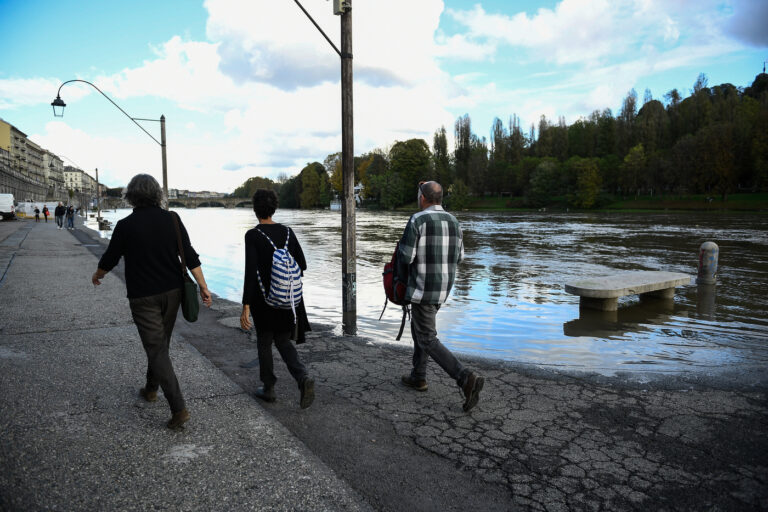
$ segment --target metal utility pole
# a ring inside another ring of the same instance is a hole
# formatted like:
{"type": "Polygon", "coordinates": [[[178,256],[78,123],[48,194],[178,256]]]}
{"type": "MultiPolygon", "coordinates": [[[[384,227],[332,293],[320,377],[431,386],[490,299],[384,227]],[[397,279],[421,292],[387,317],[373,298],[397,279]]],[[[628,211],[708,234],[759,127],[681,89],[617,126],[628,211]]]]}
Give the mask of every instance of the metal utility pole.
{"type": "Polygon", "coordinates": [[[342,170],[344,199],[342,205],[342,232],[343,328],[344,334],[356,335],[356,207],[354,191],[355,182],[354,177],[353,95],[352,28],[352,20],[351,1],[347,0],[345,12],[341,15],[341,94],[342,116],[342,170]]]}
{"type": "Polygon", "coordinates": [[[160,119],[161,131],[161,142],[162,164],[163,194],[165,203],[164,205],[165,209],[168,209],[168,196],[167,173],[166,139],[165,122],[165,116],[161,115],[160,119]]]}
{"type": "Polygon", "coordinates": [[[342,176],[343,180],[342,225],[342,290],[343,312],[342,324],[344,333],[352,335],[357,333],[356,320],[356,208],[354,192],[354,165],[353,102],[352,25],[352,0],[333,0],[333,13],[341,16],[341,50],[338,49],[298,0],[294,1],[324,37],[341,59],[342,144],[342,176]]]}

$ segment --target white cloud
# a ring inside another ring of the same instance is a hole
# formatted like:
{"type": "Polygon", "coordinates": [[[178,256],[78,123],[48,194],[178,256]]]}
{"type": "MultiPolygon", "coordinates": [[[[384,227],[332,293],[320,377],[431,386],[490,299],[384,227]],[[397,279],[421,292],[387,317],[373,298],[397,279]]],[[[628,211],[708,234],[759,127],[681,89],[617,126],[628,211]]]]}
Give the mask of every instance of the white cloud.
{"type": "Polygon", "coordinates": [[[467,35],[459,34],[448,37],[443,34],[439,34],[436,38],[437,48],[436,56],[447,59],[456,60],[473,61],[492,60],[497,50],[497,44],[494,42],[489,42],[481,43],[471,40],[467,35]]]}
{"type": "MultiPolygon", "coordinates": [[[[340,58],[294,2],[273,2],[269,4],[234,0],[209,0],[204,4],[210,13],[206,31],[210,40],[218,42],[222,71],[239,83],[251,81],[271,84],[284,89],[293,90],[300,87],[310,87],[327,82],[338,82],[340,58]]],[[[356,4],[353,13],[353,49],[356,81],[379,86],[395,86],[420,80],[439,71],[434,61],[434,35],[443,7],[442,0],[393,0],[386,2],[361,2],[356,4]]],[[[340,18],[333,15],[330,2],[306,5],[314,19],[339,49],[340,18]]]]}
{"type": "MultiPolygon", "coordinates": [[[[722,39],[722,19],[716,0],[669,2],[665,0],[562,0],[552,9],[539,9],[532,15],[522,12],[512,15],[488,13],[479,3],[469,10],[448,10],[448,14],[467,29],[466,37],[473,43],[488,41],[525,49],[538,58],[561,64],[577,63],[589,65],[604,64],[608,59],[634,55],[640,51],[659,50],[676,43],[693,46],[722,39]]],[[[746,3],[740,0],[735,3],[746,3]]]]}
{"type": "MultiPolygon", "coordinates": [[[[9,110],[27,106],[46,104],[50,104],[55,98],[55,94],[61,84],[59,80],[47,78],[33,78],[29,79],[19,78],[12,78],[8,79],[0,79],[0,109],[5,110],[9,110]]],[[[86,91],[80,90],[72,95],[75,100],[89,93],[86,91]]]]}
{"type": "MultiPolygon", "coordinates": [[[[340,59],[293,2],[272,3],[269,10],[230,0],[209,0],[208,42],[186,41],[177,36],[154,49],[155,55],[138,67],[127,68],[112,76],[100,76],[93,81],[110,96],[118,99],[163,98],[189,111],[205,113],[205,121],[195,121],[195,113],[184,115],[189,120],[169,134],[168,159],[170,187],[230,190],[253,175],[276,177],[280,172],[295,173],[308,163],[340,150],[340,59]]],[[[435,58],[440,52],[434,38],[443,4],[440,0],[426,0],[416,5],[402,0],[385,3],[359,3],[354,10],[354,32],[363,35],[354,40],[354,66],[355,150],[356,154],[412,137],[422,137],[431,142],[432,133],[441,125],[452,126],[453,116],[444,106],[462,90],[437,64],[435,58]]],[[[121,139],[89,134],[60,123],[49,123],[37,139],[55,152],[59,150],[88,168],[98,165],[106,181],[125,182],[136,172],[160,173],[158,148],[141,133],[121,139]]],[[[330,4],[321,4],[327,13],[312,13],[329,34],[338,34],[339,18],[330,14],[330,4]]],[[[166,111],[176,119],[183,116],[166,111]]]]}

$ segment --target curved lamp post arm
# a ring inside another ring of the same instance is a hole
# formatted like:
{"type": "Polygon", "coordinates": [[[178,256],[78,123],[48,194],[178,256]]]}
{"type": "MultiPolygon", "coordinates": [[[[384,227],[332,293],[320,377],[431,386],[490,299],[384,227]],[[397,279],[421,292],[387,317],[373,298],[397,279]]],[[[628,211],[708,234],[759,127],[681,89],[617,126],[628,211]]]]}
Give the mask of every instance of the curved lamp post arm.
{"type": "MultiPolygon", "coordinates": [[[[66,105],[60,97],[60,91],[63,86],[69,83],[76,82],[80,82],[85,83],[91,86],[95,89],[135,124],[159,145],[162,146],[164,145],[153,136],[135,120],[138,119],[148,121],[160,121],[158,120],[134,118],[126,112],[94,84],[85,80],[77,79],[69,80],[62,83],[57,92],[57,96],[51,105],[54,106],[65,107],[66,105]]],[[[63,110],[62,115],[63,117],[63,110]]]]}

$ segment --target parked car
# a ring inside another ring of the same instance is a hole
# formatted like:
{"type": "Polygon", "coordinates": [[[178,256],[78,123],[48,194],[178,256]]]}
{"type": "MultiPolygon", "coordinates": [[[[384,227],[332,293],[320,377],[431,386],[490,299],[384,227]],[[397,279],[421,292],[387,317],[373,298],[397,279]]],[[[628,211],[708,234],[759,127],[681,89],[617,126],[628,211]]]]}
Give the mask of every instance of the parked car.
{"type": "Polygon", "coordinates": [[[6,193],[2,193],[0,196],[0,214],[4,220],[15,219],[15,211],[14,198],[13,194],[6,193]]]}

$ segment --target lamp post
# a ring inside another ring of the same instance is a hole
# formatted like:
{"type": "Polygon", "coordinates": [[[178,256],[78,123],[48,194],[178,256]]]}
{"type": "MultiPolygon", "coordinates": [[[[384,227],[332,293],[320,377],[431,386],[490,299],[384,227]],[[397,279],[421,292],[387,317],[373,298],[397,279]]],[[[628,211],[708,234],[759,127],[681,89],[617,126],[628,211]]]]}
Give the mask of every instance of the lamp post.
{"type": "Polygon", "coordinates": [[[305,14],[324,37],[341,59],[342,171],[344,201],[342,203],[342,291],[343,313],[342,323],[344,334],[356,335],[356,219],[354,189],[354,149],[353,116],[352,13],[352,0],[333,0],[333,14],[341,16],[341,50],[339,50],[304,8],[298,0],[294,0],[305,14]]]}
{"type": "Polygon", "coordinates": [[[96,219],[100,229],[101,222],[100,209],[100,191],[98,173],[98,168],[95,168],[96,190],[96,197],[97,215],[96,219]]]}
{"type": "Polygon", "coordinates": [[[165,208],[167,209],[168,200],[167,179],[167,161],[166,148],[165,125],[165,116],[161,115],[160,120],[156,119],[134,118],[127,113],[95,85],[87,81],[78,79],[74,79],[62,83],[53,102],[51,104],[55,117],[63,117],[64,108],[66,104],[60,97],[60,92],[63,86],[72,82],[80,82],[85,83],[91,86],[95,89],[135,124],[154,141],[161,146],[162,160],[163,191],[165,202],[165,208]],[[153,136],[142,126],[136,121],[144,121],[159,122],[161,127],[161,140],[159,141],[153,136]]]}

